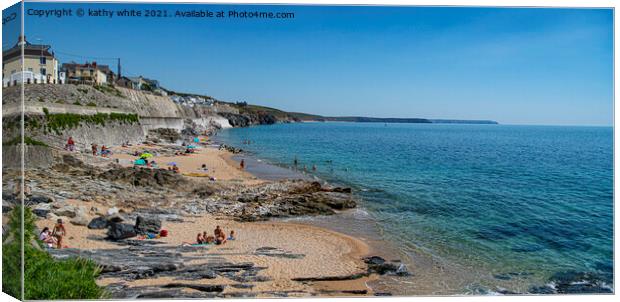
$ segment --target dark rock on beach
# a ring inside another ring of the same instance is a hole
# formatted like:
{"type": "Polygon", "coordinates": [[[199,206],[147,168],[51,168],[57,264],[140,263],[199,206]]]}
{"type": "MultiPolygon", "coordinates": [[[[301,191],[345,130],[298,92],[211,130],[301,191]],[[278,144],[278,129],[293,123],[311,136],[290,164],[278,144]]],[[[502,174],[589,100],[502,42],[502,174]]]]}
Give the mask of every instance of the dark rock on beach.
{"type": "Polygon", "coordinates": [[[139,216],[136,218],[135,229],[136,233],[144,235],[148,233],[155,233],[155,234],[159,233],[162,223],[161,225],[161,220],[155,218],[139,216]]]}
{"type": "Polygon", "coordinates": [[[110,223],[108,227],[107,235],[109,240],[119,240],[133,237],[137,236],[137,234],[133,225],[122,223],[110,223]]]}
{"type": "Polygon", "coordinates": [[[146,169],[135,167],[119,167],[121,168],[110,169],[99,174],[99,178],[111,181],[122,181],[136,186],[149,187],[163,187],[179,189],[187,188],[187,186],[191,183],[181,175],[165,169],[146,169]]]}
{"type": "Polygon", "coordinates": [[[376,273],[380,275],[391,274],[391,275],[406,276],[410,275],[405,265],[401,263],[393,262],[389,262],[382,258],[378,256],[371,256],[363,259],[368,266],[368,271],[371,273],[376,273]]]}
{"type": "Polygon", "coordinates": [[[108,219],[102,216],[98,217],[97,217],[91,220],[87,226],[90,229],[104,229],[108,227],[108,219]]]}

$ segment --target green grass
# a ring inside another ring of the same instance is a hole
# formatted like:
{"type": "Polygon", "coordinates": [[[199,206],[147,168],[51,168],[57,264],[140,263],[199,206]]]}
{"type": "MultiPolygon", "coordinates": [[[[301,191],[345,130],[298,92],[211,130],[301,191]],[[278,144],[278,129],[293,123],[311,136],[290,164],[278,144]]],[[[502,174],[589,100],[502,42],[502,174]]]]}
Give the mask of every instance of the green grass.
{"type": "Polygon", "coordinates": [[[64,130],[76,128],[83,123],[105,126],[107,122],[119,122],[123,124],[134,124],[139,122],[139,118],[137,114],[113,113],[97,113],[93,115],[83,115],[71,113],[56,113],[52,114],[44,110],[45,116],[43,117],[27,117],[25,121],[26,129],[34,130],[35,129],[43,129],[44,133],[52,132],[58,135],[64,130]]]}
{"type": "MultiPolygon", "coordinates": [[[[24,299],[33,300],[74,299],[96,299],[107,298],[106,292],[96,284],[95,280],[101,269],[93,261],[80,258],[72,258],[60,261],[54,259],[46,252],[35,245],[42,247],[42,243],[36,240],[34,217],[29,208],[25,208],[24,215],[24,261],[24,299]]],[[[2,268],[3,272],[2,277],[3,291],[12,296],[21,298],[21,251],[22,247],[20,240],[22,233],[21,224],[21,214],[23,207],[17,206],[9,213],[9,236],[12,240],[3,241],[2,268]]]]}

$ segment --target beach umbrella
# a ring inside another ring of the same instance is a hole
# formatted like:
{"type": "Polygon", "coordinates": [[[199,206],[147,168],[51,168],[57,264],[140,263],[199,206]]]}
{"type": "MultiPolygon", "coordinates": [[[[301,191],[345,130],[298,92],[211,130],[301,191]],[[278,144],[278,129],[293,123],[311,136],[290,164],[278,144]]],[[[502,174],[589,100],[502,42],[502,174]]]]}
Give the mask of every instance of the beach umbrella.
{"type": "Polygon", "coordinates": [[[146,161],[143,159],[138,159],[136,160],[135,160],[134,164],[137,165],[146,165],[146,161]]]}
{"type": "Polygon", "coordinates": [[[197,137],[195,137],[194,140],[195,143],[198,143],[199,142],[199,138],[197,137]]]}
{"type": "Polygon", "coordinates": [[[186,147],[189,149],[193,149],[197,147],[196,146],[190,145],[186,147]]]}
{"type": "Polygon", "coordinates": [[[147,158],[152,157],[154,156],[150,153],[144,152],[146,153],[143,153],[139,156],[142,158],[147,158]]]}

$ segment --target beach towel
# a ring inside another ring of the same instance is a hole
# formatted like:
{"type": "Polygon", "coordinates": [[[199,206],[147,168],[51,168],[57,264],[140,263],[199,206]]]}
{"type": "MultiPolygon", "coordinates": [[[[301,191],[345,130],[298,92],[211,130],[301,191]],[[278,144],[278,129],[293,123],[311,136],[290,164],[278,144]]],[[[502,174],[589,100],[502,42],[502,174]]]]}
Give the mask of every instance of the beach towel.
{"type": "Polygon", "coordinates": [[[192,177],[210,177],[209,175],[205,173],[191,172],[184,172],[186,173],[182,173],[182,175],[192,177]]]}

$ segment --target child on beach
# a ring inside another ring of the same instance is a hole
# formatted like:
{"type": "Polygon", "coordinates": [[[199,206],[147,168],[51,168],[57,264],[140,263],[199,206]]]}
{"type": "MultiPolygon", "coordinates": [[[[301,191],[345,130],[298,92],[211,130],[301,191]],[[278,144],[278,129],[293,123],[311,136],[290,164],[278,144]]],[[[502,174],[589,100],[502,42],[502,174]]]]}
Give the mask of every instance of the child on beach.
{"type": "Polygon", "coordinates": [[[236,239],[235,235],[235,231],[233,230],[231,230],[229,237],[228,236],[227,240],[234,240],[236,239]]]}

